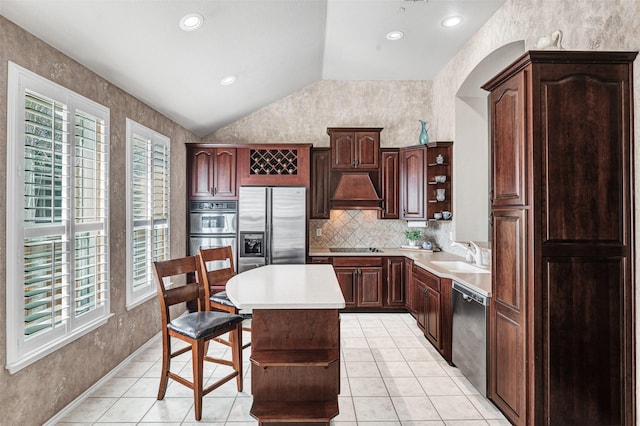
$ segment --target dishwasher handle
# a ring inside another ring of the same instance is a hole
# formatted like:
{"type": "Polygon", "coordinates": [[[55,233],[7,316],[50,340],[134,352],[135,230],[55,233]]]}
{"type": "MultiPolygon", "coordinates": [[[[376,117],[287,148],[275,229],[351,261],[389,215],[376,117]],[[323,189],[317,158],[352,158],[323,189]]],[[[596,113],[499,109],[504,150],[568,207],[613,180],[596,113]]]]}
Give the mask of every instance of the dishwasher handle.
{"type": "Polygon", "coordinates": [[[452,283],[452,289],[462,294],[464,301],[469,302],[475,302],[480,304],[484,306],[489,306],[490,302],[490,298],[481,294],[458,282],[454,281],[452,283]]]}

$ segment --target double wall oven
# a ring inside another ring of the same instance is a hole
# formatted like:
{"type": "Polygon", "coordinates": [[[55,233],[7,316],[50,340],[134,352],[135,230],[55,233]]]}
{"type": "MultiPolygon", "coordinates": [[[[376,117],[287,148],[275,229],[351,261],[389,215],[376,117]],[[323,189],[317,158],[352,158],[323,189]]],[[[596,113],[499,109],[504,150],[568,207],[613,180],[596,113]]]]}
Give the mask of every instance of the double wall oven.
{"type": "Polygon", "coordinates": [[[190,204],[190,238],[189,247],[190,255],[195,255],[198,249],[203,248],[226,246],[230,245],[233,249],[234,255],[234,262],[237,263],[237,201],[192,201],[190,204]]]}

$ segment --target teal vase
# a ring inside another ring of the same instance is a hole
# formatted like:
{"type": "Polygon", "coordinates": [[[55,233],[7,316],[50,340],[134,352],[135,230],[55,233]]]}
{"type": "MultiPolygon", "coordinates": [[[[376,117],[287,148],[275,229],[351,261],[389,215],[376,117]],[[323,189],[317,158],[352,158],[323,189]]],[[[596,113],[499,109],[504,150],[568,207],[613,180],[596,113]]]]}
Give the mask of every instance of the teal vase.
{"type": "Polygon", "coordinates": [[[429,142],[428,133],[428,129],[427,125],[428,123],[422,120],[419,120],[421,124],[421,131],[419,136],[419,140],[420,144],[426,144],[429,142]]]}

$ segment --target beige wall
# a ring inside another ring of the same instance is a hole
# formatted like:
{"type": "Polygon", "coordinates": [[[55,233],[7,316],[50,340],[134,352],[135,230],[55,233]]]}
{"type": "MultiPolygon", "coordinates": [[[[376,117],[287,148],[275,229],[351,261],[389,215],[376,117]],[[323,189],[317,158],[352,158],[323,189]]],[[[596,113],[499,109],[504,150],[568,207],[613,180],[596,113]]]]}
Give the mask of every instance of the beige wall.
{"type": "Polygon", "coordinates": [[[431,121],[432,114],[431,81],[395,81],[391,82],[371,81],[319,81],[308,86],[303,89],[269,105],[205,137],[203,142],[254,143],[287,142],[312,143],[316,146],[329,146],[329,137],[326,132],[327,127],[384,127],[381,136],[381,146],[386,147],[417,145],[420,128],[419,119],[431,121]]]}
{"type": "MultiPolygon", "coordinates": [[[[0,182],[6,182],[7,128],[6,116],[7,61],[13,62],[105,106],[110,108],[110,239],[111,317],[106,325],[12,375],[3,367],[6,363],[6,346],[5,285],[0,286],[0,424],[40,425],[54,415],[87,389],[160,330],[159,308],[155,298],[128,312],[125,307],[126,221],[125,117],[128,117],[171,138],[171,162],[176,165],[185,164],[185,142],[199,142],[199,138],[41,41],[0,16],[0,122],[0,182]]],[[[171,229],[172,255],[185,254],[185,192],[186,179],[183,167],[173,167],[171,175],[172,191],[171,229]]],[[[6,238],[6,199],[4,190],[0,190],[0,276],[3,283],[6,275],[6,255],[4,242],[6,238]]]]}

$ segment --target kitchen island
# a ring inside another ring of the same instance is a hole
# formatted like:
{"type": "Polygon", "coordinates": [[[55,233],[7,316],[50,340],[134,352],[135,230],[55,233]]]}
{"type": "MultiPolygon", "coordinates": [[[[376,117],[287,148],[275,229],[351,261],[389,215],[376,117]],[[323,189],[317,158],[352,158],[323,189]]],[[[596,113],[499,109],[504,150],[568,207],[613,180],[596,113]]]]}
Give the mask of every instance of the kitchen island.
{"type": "Polygon", "coordinates": [[[332,265],[268,265],[238,274],[229,280],[226,287],[228,296],[240,310],[252,312],[251,361],[251,384],[253,399],[251,414],[262,424],[329,424],[330,420],[338,414],[338,395],[340,387],[340,340],[339,309],[344,308],[345,303],[332,265]]]}

